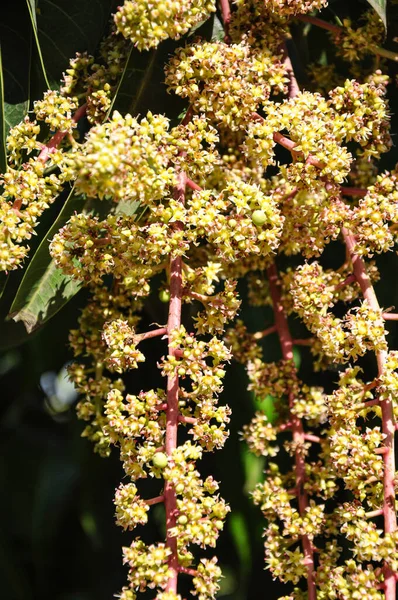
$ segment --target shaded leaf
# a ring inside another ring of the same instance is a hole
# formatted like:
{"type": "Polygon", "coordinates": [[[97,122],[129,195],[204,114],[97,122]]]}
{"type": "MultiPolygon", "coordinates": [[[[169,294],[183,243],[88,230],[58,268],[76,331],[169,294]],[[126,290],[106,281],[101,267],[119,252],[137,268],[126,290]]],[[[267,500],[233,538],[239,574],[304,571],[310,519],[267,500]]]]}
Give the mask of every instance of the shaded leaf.
{"type": "Polygon", "coordinates": [[[367,0],[368,2],[378,14],[383,22],[384,25],[387,29],[386,10],[386,0],[367,0]]]}
{"type": "Polygon", "coordinates": [[[2,8],[2,17],[0,23],[0,41],[2,57],[2,83],[4,91],[4,107],[2,112],[3,126],[0,132],[2,136],[1,145],[5,146],[5,137],[8,133],[9,129],[21,121],[27,113],[29,107],[30,85],[30,72],[32,27],[25,0],[16,0],[12,2],[7,2],[2,8]]]}
{"type": "MultiPolygon", "coordinates": [[[[33,52],[32,63],[32,81],[37,89],[39,80],[42,80],[42,87],[49,90],[51,87],[47,77],[40,45],[38,34],[36,11],[36,4],[35,0],[26,0],[29,16],[31,21],[35,47],[35,52],[33,52]]],[[[36,96],[40,95],[38,92],[36,96]]]]}
{"type": "Polygon", "coordinates": [[[6,272],[1,272],[0,275],[0,299],[2,297],[6,287],[9,275],[10,274],[4,273],[6,272]]]}
{"type": "Polygon", "coordinates": [[[82,212],[85,203],[82,197],[76,196],[72,189],[60,214],[42,241],[28,266],[11,307],[9,316],[15,321],[23,321],[26,330],[30,333],[57,313],[81,288],[81,283],[64,274],[61,270],[57,268],[49,253],[49,242],[75,211],[82,212]]]}
{"type": "Polygon", "coordinates": [[[185,42],[175,42],[171,40],[166,40],[155,49],[145,52],[139,52],[136,48],[132,49],[114,104],[113,108],[124,114],[129,113],[133,115],[144,115],[148,111],[164,114],[172,119],[176,119],[186,104],[183,100],[167,93],[167,89],[164,83],[165,76],[164,69],[171,55],[177,47],[185,42]]]}
{"type": "Polygon", "coordinates": [[[5,110],[4,91],[3,70],[2,63],[1,44],[0,47],[0,172],[4,173],[7,169],[6,141],[6,133],[5,110]]]}
{"type": "MultiPolygon", "coordinates": [[[[82,0],[41,0],[40,9],[36,15],[37,23],[38,39],[45,69],[52,87],[58,87],[63,72],[68,66],[70,58],[74,57],[76,53],[86,51],[93,54],[101,41],[108,24],[114,4],[114,0],[91,0],[91,2],[82,2],[82,0]]],[[[32,6],[33,1],[29,0],[32,6]]]]}

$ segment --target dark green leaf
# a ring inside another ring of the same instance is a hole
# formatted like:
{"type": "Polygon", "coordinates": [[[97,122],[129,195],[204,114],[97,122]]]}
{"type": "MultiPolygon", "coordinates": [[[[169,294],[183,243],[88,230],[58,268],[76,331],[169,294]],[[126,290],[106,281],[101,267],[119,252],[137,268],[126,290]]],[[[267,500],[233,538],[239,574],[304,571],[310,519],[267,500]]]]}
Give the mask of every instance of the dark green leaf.
{"type": "Polygon", "coordinates": [[[113,0],[92,0],[88,3],[81,0],[41,0],[39,10],[36,15],[38,32],[38,38],[45,69],[52,86],[57,87],[63,72],[68,66],[70,58],[74,57],[76,53],[86,51],[93,54],[99,45],[109,21],[114,4],[113,0]]]}
{"type": "Polygon", "coordinates": [[[1,299],[6,287],[9,275],[7,273],[3,272],[1,273],[0,274],[0,299],[1,299]]]}
{"type": "Polygon", "coordinates": [[[6,140],[6,132],[5,111],[4,92],[3,69],[2,65],[1,44],[0,47],[0,172],[3,173],[7,170],[6,140]]]}
{"type": "Polygon", "coordinates": [[[67,221],[75,211],[81,212],[84,206],[84,200],[80,197],[76,196],[72,190],[59,216],[42,241],[28,266],[10,310],[9,316],[15,321],[22,321],[29,333],[52,317],[79,291],[81,284],[65,274],[57,268],[49,253],[49,242],[55,234],[67,221]]]}
{"type": "Polygon", "coordinates": [[[133,115],[144,114],[148,111],[165,114],[172,119],[177,119],[185,105],[184,101],[167,93],[167,89],[164,83],[165,76],[164,69],[171,55],[180,43],[167,40],[154,49],[147,52],[139,52],[136,48],[132,49],[114,104],[113,108],[123,113],[129,113],[133,115]]]}
{"type": "Polygon", "coordinates": [[[4,126],[1,132],[2,136],[1,145],[4,146],[5,142],[4,138],[8,133],[9,129],[21,121],[27,113],[29,106],[30,86],[29,81],[30,75],[32,29],[31,23],[25,0],[16,0],[2,5],[2,14],[0,24],[0,41],[2,56],[2,74],[4,93],[4,109],[2,113],[4,126]]]}
{"type": "MultiPolygon", "coordinates": [[[[36,12],[36,4],[35,0],[26,0],[28,10],[31,21],[33,34],[35,45],[35,52],[33,52],[32,69],[33,70],[32,77],[33,82],[36,88],[38,87],[38,81],[43,80],[44,86],[46,89],[50,89],[50,84],[47,77],[40,45],[38,35],[36,12]]],[[[41,94],[37,93],[37,97],[41,94]]]]}
{"type": "Polygon", "coordinates": [[[367,0],[368,2],[378,14],[383,22],[385,27],[387,28],[386,11],[386,0],[367,0]]]}

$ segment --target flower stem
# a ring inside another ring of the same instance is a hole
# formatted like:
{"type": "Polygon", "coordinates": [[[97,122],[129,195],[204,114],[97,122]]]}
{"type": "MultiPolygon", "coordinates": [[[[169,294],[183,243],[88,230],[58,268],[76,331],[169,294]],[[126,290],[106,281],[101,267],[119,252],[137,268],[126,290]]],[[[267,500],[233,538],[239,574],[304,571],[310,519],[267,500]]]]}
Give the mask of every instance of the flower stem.
{"type": "MultiPolygon", "coordinates": [[[[319,18],[308,15],[301,15],[296,18],[301,21],[309,23],[335,34],[344,33],[344,28],[334,24],[329,23],[319,18]]],[[[398,53],[389,50],[376,45],[372,45],[370,49],[375,54],[387,58],[396,62],[398,61],[398,53]]]]}
{"type": "MultiPolygon", "coordinates": [[[[44,146],[39,154],[38,159],[43,162],[46,162],[49,156],[51,149],[56,148],[60,145],[62,141],[68,132],[64,131],[57,131],[54,135],[46,145],[44,146]]],[[[86,113],[87,109],[87,104],[84,104],[78,108],[72,118],[74,122],[78,122],[86,113]]]]}
{"type": "MultiPolygon", "coordinates": [[[[275,317],[275,323],[280,342],[283,359],[286,361],[293,361],[293,342],[288,323],[282,304],[277,271],[275,264],[272,264],[267,270],[271,295],[275,317]]],[[[305,461],[302,452],[305,436],[301,420],[291,412],[290,417],[293,440],[295,445],[295,473],[296,485],[300,515],[303,516],[308,506],[308,496],[304,490],[305,472],[305,461]]],[[[316,591],[314,579],[314,563],[313,550],[311,541],[307,535],[301,537],[307,572],[308,596],[309,600],[316,600],[316,591]]],[[[295,397],[293,393],[289,393],[289,408],[292,409],[294,405],[295,397]]]]}
{"type": "Polygon", "coordinates": [[[220,4],[222,19],[224,27],[224,40],[226,43],[230,43],[229,28],[230,23],[231,19],[231,11],[230,7],[229,0],[220,0],[220,4]]]}
{"type": "Polygon", "coordinates": [[[167,334],[168,329],[166,327],[162,327],[157,329],[145,332],[146,333],[136,334],[134,337],[137,344],[144,340],[160,336],[167,334]]]}
{"type": "MultiPolygon", "coordinates": [[[[395,457],[394,453],[395,433],[395,425],[392,396],[388,396],[380,403],[382,418],[382,429],[384,436],[384,443],[385,451],[382,456],[384,464],[383,485],[384,496],[383,501],[384,528],[385,534],[395,532],[397,528],[397,522],[395,508],[395,488],[394,484],[395,472],[395,457]]],[[[359,284],[364,298],[373,310],[380,311],[380,307],[373,287],[362,258],[355,251],[355,237],[344,227],[342,231],[346,246],[352,262],[354,273],[359,284]]],[[[396,600],[396,579],[391,568],[385,563],[384,575],[385,595],[386,600],[396,600]]],[[[387,350],[376,351],[376,356],[379,379],[383,375],[387,358],[387,350]]]]}
{"type": "MultiPolygon", "coordinates": [[[[166,545],[171,552],[168,563],[170,574],[165,591],[177,593],[178,567],[177,537],[170,535],[170,531],[176,524],[177,507],[175,487],[172,481],[167,480],[165,484],[164,495],[166,519],[166,545]]],[[[182,257],[172,255],[170,259],[170,298],[167,330],[169,337],[168,355],[176,357],[176,350],[170,342],[171,333],[180,327],[181,323],[182,295],[182,257]]],[[[176,369],[167,379],[166,439],[165,444],[166,453],[170,458],[177,447],[177,432],[179,417],[178,403],[179,391],[179,377],[176,369]]],[[[174,192],[174,198],[184,204],[185,196],[186,177],[184,173],[179,173],[178,182],[174,192]]],[[[176,222],[174,226],[178,229],[182,229],[184,225],[180,222],[176,222]]]]}

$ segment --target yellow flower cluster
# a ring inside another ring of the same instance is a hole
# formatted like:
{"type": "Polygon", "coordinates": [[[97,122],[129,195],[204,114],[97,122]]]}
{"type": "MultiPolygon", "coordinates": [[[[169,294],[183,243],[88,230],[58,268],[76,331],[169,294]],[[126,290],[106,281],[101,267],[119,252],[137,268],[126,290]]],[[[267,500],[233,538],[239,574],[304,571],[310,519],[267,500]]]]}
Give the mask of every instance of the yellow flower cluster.
{"type": "Polygon", "coordinates": [[[326,6],[329,0],[264,0],[265,8],[272,13],[272,12],[286,16],[293,16],[299,14],[304,14],[314,10],[318,10],[326,6]]]}
{"type": "Polygon", "coordinates": [[[354,28],[351,19],[343,19],[343,26],[339,32],[332,33],[332,37],[338,53],[348,62],[353,62],[361,60],[369,54],[371,54],[375,47],[381,43],[385,35],[384,24],[375,10],[370,10],[365,13],[364,20],[364,25],[354,28]]]}
{"type": "Polygon", "coordinates": [[[46,122],[52,131],[65,131],[71,133],[76,126],[76,124],[72,118],[72,114],[76,109],[78,105],[76,99],[63,97],[59,92],[52,90],[45,93],[43,99],[34,103],[34,111],[37,120],[46,122]]]}
{"type": "Polygon", "coordinates": [[[231,45],[221,42],[203,42],[179,49],[171,60],[166,71],[166,85],[178,95],[189,100],[194,110],[203,113],[211,120],[222,123],[233,130],[245,127],[250,116],[270,95],[272,90],[276,92],[284,90],[287,81],[285,68],[279,60],[267,49],[252,50],[245,42],[231,45]]]}
{"type": "Polygon", "coordinates": [[[172,0],[153,0],[149,2],[142,0],[125,0],[123,5],[119,8],[114,17],[117,29],[124,37],[129,39],[140,50],[146,50],[156,47],[162,41],[168,38],[178,39],[188,31],[191,27],[204,20],[215,10],[215,0],[181,0],[177,2],[172,0]]]}
{"type": "Polygon", "coordinates": [[[355,358],[364,354],[368,351],[378,352],[387,349],[385,337],[386,333],[381,311],[373,310],[365,300],[359,306],[348,311],[344,318],[335,317],[329,309],[338,301],[339,295],[336,291],[336,282],[342,281],[341,275],[332,272],[324,272],[320,264],[315,262],[303,265],[297,268],[290,282],[289,293],[293,301],[293,308],[300,316],[310,331],[316,335],[321,342],[323,352],[337,362],[344,362],[349,358],[355,358]]]}

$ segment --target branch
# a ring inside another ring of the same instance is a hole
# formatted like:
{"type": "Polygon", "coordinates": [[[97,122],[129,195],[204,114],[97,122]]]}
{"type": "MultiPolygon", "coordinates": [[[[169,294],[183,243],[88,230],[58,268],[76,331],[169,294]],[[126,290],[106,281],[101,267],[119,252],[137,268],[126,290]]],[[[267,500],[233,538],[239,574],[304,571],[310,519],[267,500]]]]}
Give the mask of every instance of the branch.
{"type": "Polygon", "coordinates": [[[163,327],[154,330],[139,334],[134,335],[134,340],[136,344],[140,343],[141,341],[155,337],[165,335],[167,334],[167,327],[163,327]]]}
{"type": "Polygon", "coordinates": [[[340,186],[340,190],[342,194],[342,195],[349,196],[362,197],[366,196],[367,192],[367,189],[363,188],[350,187],[340,186]]]}
{"type": "MultiPolygon", "coordinates": [[[[275,263],[267,269],[271,295],[275,317],[275,323],[279,338],[283,359],[287,361],[293,361],[293,341],[290,332],[287,319],[282,304],[280,291],[278,283],[278,275],[275,263]]],[[[293,440],[295,445],[295,472],[296,486],[300,515],[304,515],[308,506],[308,498],[307,494],[304,490],[305,474],[305,462],[301,450],[304,444],[305,436],[301,420],[291,412],[290,419],[293,440]]],[[[316,591],[314,579],[314,559],[311,541],[306,534],[301,537],[307,572],[308,596],[309,600],[316,600],[316,591]]],[[[290,412],[294,406],[295,395],[291,392],[288,396],[290,412]]]]}
{"type": "Polygon", "coordinates": [[[273,325],[262,331],[257,332],[253,334],[253,338],[254,340],[258,340],[262,339],[267,336],[277,331],[276,325],[273,325]]]}
{"type": "MultiPolygon", "coordinates": [[[[63,131],[65,132],[57,131],[54,135],[46,145],[42,149],[38,156],[38,160],[45,162],[48,160],[51,149],[56,148],[59,146],[64,138],[69,132],[63,131]]],[[[78,108],[72,118],[74,122],[78,122],[86,113],[87,109],[87,104],[83,104],[82,106],[78,108]]]]}
{"type": "Polygon", "coordinates": [[[162,495],[149,499],[145,500],[145,503],[149,506],[164,502],[164,495],[162,495]]]}
{"type": "Polygon", "coordinates": [[[229,0],[220,0],[220,6],[223,24],[224,26],[224,41],[229,44],[231,41],[229,34],[229,29],[231,18],[231,11],[230,7],[229,0]]]}
{"type": "MultiPolygon", "coordinates": [[[[299,21],[310,23],[316,26],[335,34],[344,34],[344,28],[334,24],[329,23],[319,18],[307,15],[300,15],[296,17],[299,21]]],[[[398,61],[398,53],[389,50],[375,45],[371,45],[370,50],[375,54],[387,58],[396,62],[398,61]]]]}
{"type": "MultiPolygon", "coordinates": [[[[383,501],[384,528],[385,533],[394,533],[397,528],[397,524],[395,508],[395,487],[394,483],[395,473],[394,439],[395,435],[395,424],[392,399],[390,395],[380,403],[382,418],[382,431],[384,435],[383,460],[384,464],[383,485],[384,496],[383,501]]],[[[355,251],[355,237],[347,229],[343,228],[342,232],[353,267],[354,273],[362,291],[363,296],[373,310],[380,311],[379,303],[370,279],[367,273],[365,264],[362,259],[355,251]]],[[[385,600],[396,600],[396,579],[391,568],[385,563],[385,600]]],[[[383,375],[388,354],[386,350],[376,351],[376,356],[379,379],[383,375]]]]}
{"type": "MultiPolygon", "coordinates": [[[[170,535],[170,530],[176,526],[177,505],[175,488],[172,481],[165,481],[164,495],[166,518],[166,545],[171,551],[168,562],[170,574],[166,587],[166,592],[176,593],[179,567],[177,541],[175,536],[170,535]]],[[[179,329],[181,322],[182,298],[182,256],[170,256],[170,299],[167,329],[169,337],[168,355],[176,356],[176,349],[170,344],[170,335],[174,330],[179,329]]],[[[165,446],[167,456],[171,457],[177,446],[177,432],[179,417],[179,407],[178,403],[179,391],[179,378],[176,370],[167,377],[166,437],[165,446]]],[[[185,200],[186,177],[184,173],[180,173],[178,177],[178,183],[174,191],[174,197],[183,204],[185,200]]],[[[175,222],[174,228],[181,230],[184,225],[180,222],[175,222]]]]}
{"type": "Polygon", "coordinates": [[[398,320],[398,313],[390,313],[386,312],[381,314],[384,320],[398,320]]]}

